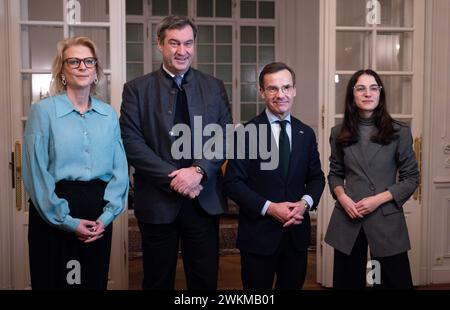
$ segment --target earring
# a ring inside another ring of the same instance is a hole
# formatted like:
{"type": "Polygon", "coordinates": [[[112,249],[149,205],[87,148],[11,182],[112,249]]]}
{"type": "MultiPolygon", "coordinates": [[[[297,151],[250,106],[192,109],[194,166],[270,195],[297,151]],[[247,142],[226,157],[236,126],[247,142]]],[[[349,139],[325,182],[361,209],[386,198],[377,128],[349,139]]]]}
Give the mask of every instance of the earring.
{"type": "Polygon", "coordinates": [[[93,81],[95,85],[97,85],[99,81],[98,80],[97,75],[94,79],[94,81],[93,81]]]}
{"type": "Polygon", "coordinates": [[[67,84],[67,83],[66,79],[64,75],[61,75],[61,82],[65,87],[67,84]]]}

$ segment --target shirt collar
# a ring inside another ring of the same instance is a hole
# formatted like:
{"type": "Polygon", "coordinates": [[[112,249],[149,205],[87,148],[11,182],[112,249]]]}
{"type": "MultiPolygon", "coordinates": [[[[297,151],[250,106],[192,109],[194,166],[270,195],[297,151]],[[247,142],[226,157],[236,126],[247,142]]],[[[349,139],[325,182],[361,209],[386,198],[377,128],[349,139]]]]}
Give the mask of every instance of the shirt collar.
{"type": "MultiPolygon", "coordinates": [[[[74,106],[66,94],[64,94],[57,96],[53,97],[53,98],[56,102],[55,106],[56,112],[56,117],[59,118],[64,116],[76,110],[74,106]]],[[[108,112],[105,108],[100,102],[99,100],[94,97],[90,96],[91,102],[91,106],[88,111],[92,110],[102,115],[108,116],[108,112]]]]}
{"type": "MultiPolygon", "coordinates": [[[[266,114],[268,118],[270,124],[271,124],[280,120],[278,117],[271,112],[270,111],[270,110],[266,108],[265,111],[266,114]]],[[[283,119],[287,121],[289,122],[287,123],[291,123],[291,115],[290,113],[283,119]]]]}
{"type": "MultiPolygon", "coordinates": [[[[162,66],[163,70],[173,78],[175,77],[175,74],[171,73],[165,66],[163,63],[162,66]]],[[[181,76],[183,78],[185,74],[184,72],[183,74],[179,74],[179,76],[181,76]]]]}

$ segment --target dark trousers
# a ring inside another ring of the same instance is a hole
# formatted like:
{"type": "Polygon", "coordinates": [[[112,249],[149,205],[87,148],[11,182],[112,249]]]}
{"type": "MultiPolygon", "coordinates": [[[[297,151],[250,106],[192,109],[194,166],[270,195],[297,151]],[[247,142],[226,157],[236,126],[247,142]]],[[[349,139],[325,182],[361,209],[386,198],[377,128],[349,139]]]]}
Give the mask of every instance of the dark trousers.
{"type": "MultiPolygon", "coordinates": [[[[29,246],[30,270],[32,289],[86,289],[105,290],[107,286],[112,234],[112,224],[108,225],[102,237],[91,243],[85,243],[77,239],[75,233],[66,232],[47,223],[42,218],[30,200],[28,242],[29,246]],[[80,284],[72,283],[76,276],[77,270],[80,271],[80,284]]],[[[61,181],[56,184],[55,191],[58,197],[67,199],[71,217],[95,221],[102,214],[105,203],[103,197],[106,183],[99,180],[94,180],[89,182],[71,181],[61,181]]]]}
{"type": "Polygon", "coordinates": [[[211,216],[203,210],[196,199],[192,200],[185,199],[182,207],[175,221],[169,224],[152,224],[139,222],[139,226],[142,236],[142,241],[144,276],[143,289],[166,289],[173,290],[175,286],[175,277],[179,246],[180,241],[183,262],[186,279],[187,289],[206,289],[213,290],[217,289],[218,267],[218,244],[219,216],[211,216]]]}
{"type": "MultiPolygon", "coordinates": [[[[361,229],[354,245],[351,254],[347,255],[335,249],[334,254],[333,283],[333,287],[337,289],[361,289],[366,288],[366,271],[368,244],[364,231],[361,229]]],[[[409,261],[407,251],[393,256],[385,257],[374,257],[371,253],[371,260],[377,260],[380,264],[381,279],[379,284],[374,283],[374,288],[381,289],[412,289],[413,287],[409,261]]]]}
{"type": "Polygon", "coordinates": [[[276,274],[275,289],[302,289],[305,280],[307,267],[307,250],[303,251],[297,251],[293,243],[291,234],[286,230],[283,234],[282,240],[279,247],[273,255],[259,255],[245,252],[241,252],[241,276],[244,290],[272,290],[274,279],[276,274]]]}

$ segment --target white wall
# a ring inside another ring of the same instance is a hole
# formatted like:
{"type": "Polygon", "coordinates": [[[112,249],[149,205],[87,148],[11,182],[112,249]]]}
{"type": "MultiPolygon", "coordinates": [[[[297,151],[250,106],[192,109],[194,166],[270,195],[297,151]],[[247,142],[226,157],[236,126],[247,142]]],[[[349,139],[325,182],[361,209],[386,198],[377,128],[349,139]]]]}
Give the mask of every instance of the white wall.
{"type": "Polygon", "coordinates": [[[296,72],[296,81],[297,95],[293,109],[293,115],[297,117],[310,126],[317,132],[319,124],[319,101],[318,103],[319,72],[319,1],[303,0],[284,0],[285,5],[282,8],[283,18],[280,20],[279,33],[283,47],[283,51],[279,58],[290,66],[296,72]]]}

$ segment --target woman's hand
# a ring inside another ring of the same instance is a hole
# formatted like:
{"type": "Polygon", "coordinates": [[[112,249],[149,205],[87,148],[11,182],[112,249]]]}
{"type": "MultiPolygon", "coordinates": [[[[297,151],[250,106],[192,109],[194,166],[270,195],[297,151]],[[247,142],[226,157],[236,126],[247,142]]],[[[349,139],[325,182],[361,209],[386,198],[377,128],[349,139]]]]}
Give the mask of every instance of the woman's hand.
{"type": "Polygon", "coordinates": [[[334,188],[334,192],[339,202],[349,216],[349,217],[353,219],[357,218],[361,218],[364,216],[357,210],[356,205],[356,203],[346,194],[343,186],[337,186],[334,188]]]}
{"type": "Polygon", "coordinates": [[[338,200],[341,205],[349,216],[350,218],[354,219],[359,218],[363,218],[363,214],[357,209],[357,205],[347,194],[343,193],[342,194],[338,196],[338,200]]]}
{"type": "Polygon", "coordinates": [[[372,213],[374,210],[378,208],[380,204],[376,196],[371,196],[364,198],[361,200],[356,204],[356,208],[360,214],[365,215],[372,213]]]}
{"type": "Polygon", "coordinates": [[[94,241],[102,237],[105,230],[104,228],[104,224],[102,221],[98,220],[96,222],[83,219],[80,219],[80,223],[77,228],[75,232],[79,240],[83,241],[85,243],[89,243],[94,241]]]}
{"type": "Polygon", "coordinates": [[[387,202],[392,200],[393,198],[392,194],[388,191],[386,191],[376,195],[367,197],[361,200],[356,204],[356,208],[360,214],[365,215],[369,214],[376,210],[379,206],[387,202]]]}

